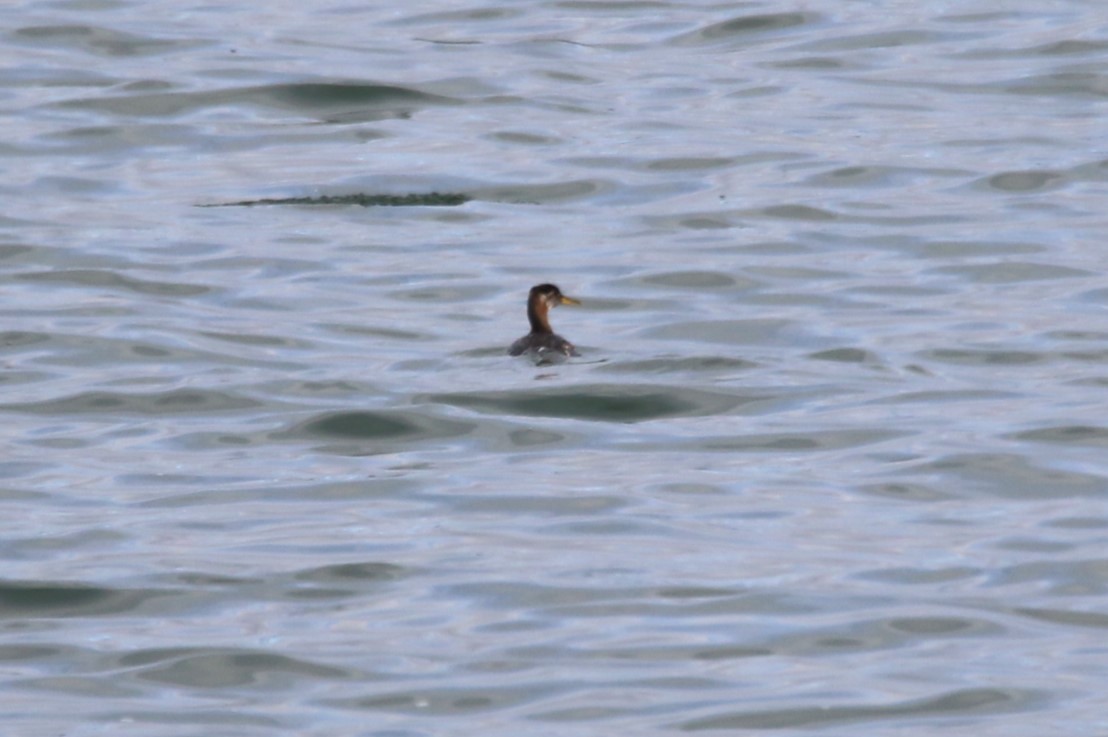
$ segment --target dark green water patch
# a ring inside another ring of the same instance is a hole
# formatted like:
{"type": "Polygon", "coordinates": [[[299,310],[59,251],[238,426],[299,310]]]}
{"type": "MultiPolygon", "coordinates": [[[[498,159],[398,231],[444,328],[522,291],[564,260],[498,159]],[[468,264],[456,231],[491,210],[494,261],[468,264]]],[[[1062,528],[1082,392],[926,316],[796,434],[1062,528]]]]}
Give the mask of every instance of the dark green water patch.
{"type": "Polygon", "coordinates": [[[406,577],[410,573],[410,569],[393,564],[376,561],[338,564],[319,567],[298,572],[295,576],[296,581],[319,584],[324,583],[333,584],[339,582],[347,583],[362,582],[374,582],[391,581],[406,577]]]}
{"type": "Polygon", "coordinates": [[[235,108],[250,106],[288,111],[294,114],[340,123],[407,117],[419,109],[433,105],[457,104],[457,100],[404,87],[360,82],[313,82],[309,83],[288,83],[193,92],[154,90],[133,90],[131,94],[68,100],[56,103],[58,107],[101,111],[125,116],[166,117],[185,115],[212,108],[235,108]]]}
{"type": "Polygon", "coordinates": [[[868,570],[857,573],[854,577],[864,580],[903,585],[921,585],[928,586],[970,579],[983,575],[984,570],[978,567],[962,566],[950,566],[933,568],[897,567],[868,570]]]}
{"type": "Polygon", "coordinates": [[[742,452],[777,452],[822,451],[851,448],[883,442],[906,436],[911,433],[876,429],[866,429],[813,431],[798,433],[779,433],[753,434],[707,438],[694,442],[693,446],[696,450],[709,451],[742,452]]]}
{"type": "Polygon", "coordinates": [[[1031,170],[1029,171],[1010,171],[992,175],[977,183],[978,186],[1010,193],[1016,193],[1037,192],[1056,188],[1066,184],[1067,178],[1062,172],[1043,170],[1031,170]]]}
{"type": "Polygon", "coordinates": [[[37,249],[31,246],[14,244],[4,244],[0,246],[0,260],[4,261],[9,260],[18,259],[28,254],[34,253],[37,249]]]}
{"type": "Polygon", "coordinates": [[[860,363],[875,362],[876,358],[873,354],[862,349],[850,347],[844,347],[842,348],[830,349],[809,354],[808,358],[818,360],[847,363],[860,363]]]}
{"type": "Polygon", "coordinates": [[[419,433],[419,427],[412,422],[375,413],[361,412],[349,412],[336,414],[312,421],[303,427],[307,433],[331,436],[365,438],[395,437],[397,438],[419,433]]]}
{"type": "Polygon", "coordinates": [[[403,207],[422,206],[445,207],[456,206],[464,204],[472,199],[468,194],[460,193],[425,192],[398,195],[359,193],[340,195],[324,195],[312,197],[266,198],[261,199],[198,205],[200,207],[249,207],[267,205],[339,206],[384,207],[403,207]]]}
{"type": "Polygon", "coordinates": [[[909,468],[902,469],[902,473],[925,474],[933,485],[943,486],[953,492],[968,496],[993,496],[1006,499],[1035,501],[1080,498],[1103,498],[1108,478],[1094,471],[1088,473],[1043,465],[1014,454],[988,453],[955,453],[909,468]]]}
{"type": "Polygon", "coordinates": [[[75,413],[102,413],[107,415],[128,414],[158,415],[250,409],[260,405],[256,401],[222,392],[190,389],[139,395],[100,391],[88,392],[43,402],[0,405],[0,409],[57,416],[75,413]]]}
{"type": "Polygon", "coordinates": [[[75,617],[110,614],[138,609],[147,600],[166,593],[149,591],[145,592],[118,590],[109,588],[63,583],[0,581],[0,618],[75,617]]]}
{"type": "Polygon", "coordinates": [[[1051,356],[1047,353],[1021,350],[987,349],[969,349],[939,348],[921,352],[920,358],[935,360],[942,363],[983,366],[1021,366],[1041,363],[1050,360],[1051,356]]]}
{"type": "Polygon", "coordinates": [[[1108,448],[1108,428],[1104,427],[1081,425],[1066,425],[1060,426],[1048,427],[1011,434],[1005,437],[1013,439],[1033,442],[1108,448]]]}
{"type": "Polygon", "coordinates": [[[771,218],[776,218],[793,221],[824,222],[834,220],[839,216],[835,213],[829,210],[798,204],[785,204],[783,205],[771,206],[763,208],[755,212],[771,218]]]}
{"type": "Polygon", "coordinates": [[[468,434],[476,427],[473,423],[452,421],[409,412],[389,411],[353,411],[322,414],[286,430],[270,435],[278,440],[295,438],[365,441],[409,441],[423,439],[456,437],[468,434]]]}
{"type": "Polygon", "coordinates": [[[679,37],[676,42],[681,45],[697,45],[717,43],[723,41],[730,41],[738,43],[747,42],[750,36],[789,29],[813,23],[820,17],[810,13],[788,12],[786,13],[752,14],[739,16],[725,21],[709,25],[679,37]]]}
{"type": "Polygon", "coordinates": [[[1001,628],[988,620],[951,617],[935,617],[922,616],[882,618],[811,628],[801,632],[793,632],[772,639],[769,644],[774,652],[809,657],[901,648],[915,641],[975,637],[1000,634],[1001,628]]]}
{"type": "Polygon", "coordinates": [[[522,428],[515,430],[509,431],[507,438],[512,446],[518,448],[528,448],[558,444],[566,440],[567,434],[539,430],[528,428],[522,428]]]}
{"type": "Polygon", "coordinates": [[[316,600],[339,599],[363,596],[385,584],[410,577],[414,573],[411,569],[384,562],[369,561],[360,563],[348,563],[323,566],[296,572],[289,581],[278,580],[269,589],[269,594],[291,600],[316,600]]]}
{"type": "Polygon", "coordinates": [[[11,330],[0,332],[0,348],[15,347],[19,347],[46,342],[50,341],[50,336],[44,333],[11,330]]]}
{"type": "Polygon", "coordinates": [[[745,402],[761,401],[760,397],[744,397],[673,387],[651,386],[618,386],[600,385],[577,387],[573,389],[507,391],[503,392],[474,392],[430,395],[426,400],[489,414],[571,418],[581,420],[632,423],[671,417],[712,415],[728,411],[745,402]]]}
{"type": "Polygon", "coordinates": [[[1100,612],[1086,611],[1071,609],[1061,609],[1022,607],[1015,607],[1012,611],[1017,614],[1040,621],[1063,625],[1068,628],[1075,627],[1082,627],[1102,631],[1108,628],[1108,616],[1100,612]]]}
{"type": "Polygon", "coordinates": [[[1091,271],[1053,264],[1032,262],[1018,262],[1008,260],[999,262],[982,264],[978,263],[938,267],[927,272],[960,277],[973,283],[996,284],[1007,284],[1073,278],[1085,278],[1096,275],[1091,271]]]}
{"type": "Polygon", "coordinates": [[[907,720],[934,719],[1005,713],[1029,708],[1030,702],[1040,700],[1041,696],[1035,692],[1010,689],[978,688],[952,691],[926,698],[895,703],[866,704],[862,703],[846,706],[794,706],[764,710],[730,710],[675,725],[682,731],[725,730],[810,729],[825,728],[834,725],[875,723],[900,724],[907,720]]]}
{"type": "Polygon", "coordinates": [[[856,488],[860,492],[881,497],[905,501],[924,502],[942,501],[956,498],[956,496],[925,484],[889,481],[881,483],[865,484],[856,488]]]}

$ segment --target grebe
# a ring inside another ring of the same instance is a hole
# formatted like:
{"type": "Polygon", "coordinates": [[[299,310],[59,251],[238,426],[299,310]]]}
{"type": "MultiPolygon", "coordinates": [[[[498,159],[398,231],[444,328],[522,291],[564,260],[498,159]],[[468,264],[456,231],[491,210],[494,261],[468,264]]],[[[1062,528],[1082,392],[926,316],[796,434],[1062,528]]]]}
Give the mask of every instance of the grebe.
{"type": "Polygon", "coordinates": [[[576,349],[569,341],[554,333],[550,325],[548,315],[550,308],[560,305],[580,305],[579,300],[563,295],[557,286],[548,283],[535,286],[529,292],[527,313],[531,329],[529,334],[515,341],[509,349],[509,355],[516,356],[528,353],[537,358],[543,358],[552,354],[563,356],[578,356],[576,349]]]}

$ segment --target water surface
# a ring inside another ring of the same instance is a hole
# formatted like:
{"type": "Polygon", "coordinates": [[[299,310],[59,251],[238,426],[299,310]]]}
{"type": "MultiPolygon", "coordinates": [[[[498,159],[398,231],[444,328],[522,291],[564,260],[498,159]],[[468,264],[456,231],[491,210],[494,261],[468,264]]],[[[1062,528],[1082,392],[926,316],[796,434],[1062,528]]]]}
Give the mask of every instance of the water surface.
{"type": "Polygon", "coordinates": [[[554,2],[477,6],[433,2],[402,10],[342,4],[17,3],[6,10],[0,232],[1,475],[0,702],[11,734],[328,735],[787,733],[926,735],[945,727],[986,735],[1091,735],[1105,730],[1108,497],[1108,274],[1104,268],[1108,41],[1096,2],[914,5],[554,2]],[[522,302],[530,285],[551,280],[585,304],[553,313],[555,327],[580,347],[581,359],[540,368],[504,354],[526,327],[522,302]],[[459,195],[459,201],[411,204],[428,193],[459,195]]]}

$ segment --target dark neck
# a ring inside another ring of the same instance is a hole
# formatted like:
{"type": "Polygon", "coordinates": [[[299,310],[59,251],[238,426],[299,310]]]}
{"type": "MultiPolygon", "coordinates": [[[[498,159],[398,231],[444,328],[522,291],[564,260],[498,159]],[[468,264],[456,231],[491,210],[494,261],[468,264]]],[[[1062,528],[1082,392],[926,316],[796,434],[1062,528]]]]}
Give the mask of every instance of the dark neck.
{"type": "Polygon", "coordinates": [[[530,301],[528,305],[528,317],[530,324],[532,333],[553,333],[547,317],[549,308],[543,299],[539,299],[530,301]]]}

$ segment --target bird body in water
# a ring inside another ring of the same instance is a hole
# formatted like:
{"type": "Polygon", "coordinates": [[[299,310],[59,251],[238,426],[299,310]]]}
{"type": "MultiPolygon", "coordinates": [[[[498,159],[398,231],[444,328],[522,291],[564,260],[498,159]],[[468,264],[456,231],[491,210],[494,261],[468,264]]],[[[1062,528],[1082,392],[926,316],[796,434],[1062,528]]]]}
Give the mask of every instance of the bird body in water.
{"type": "Polygon", "coordinates": [[[530,290],[527,307],[527,313],[531,328],[530,333],[514,342],[509,349],[509,354],[513,356],[528,354],[540,359],[579,355],[572,343],[552,331],[548,316],[550,308],[561,305],[579,305],[580,301],[563,295],[557,286],[548,283],[535,286],[530,290]]]}

